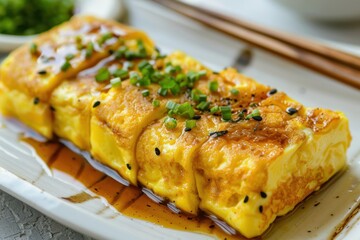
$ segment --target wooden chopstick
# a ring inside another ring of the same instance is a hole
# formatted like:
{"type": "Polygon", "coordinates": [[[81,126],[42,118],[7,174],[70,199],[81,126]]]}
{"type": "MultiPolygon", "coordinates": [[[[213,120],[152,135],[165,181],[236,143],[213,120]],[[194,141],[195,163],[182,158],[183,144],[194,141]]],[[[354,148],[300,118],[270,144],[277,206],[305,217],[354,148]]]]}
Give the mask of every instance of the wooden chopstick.
{"type": "Polygon", "coordinates": [[[360,89],[360,58],[322,45],[317,43],[313,43],[308,40],[304,41],[296,39],[285,34],[278,34],[274,31],[270,30],[251,24],[245,23],[246,27],[243,27],[244,22],[240,20],[236,20],[221,14],[213,12],[209,10],[197,7],[180,2],[171,0],[152,0],[160,4],[176,11],[184,15],[227,34],[274,53],[287,58],[297,63],[329,76],[344,83],[360,89]]]}

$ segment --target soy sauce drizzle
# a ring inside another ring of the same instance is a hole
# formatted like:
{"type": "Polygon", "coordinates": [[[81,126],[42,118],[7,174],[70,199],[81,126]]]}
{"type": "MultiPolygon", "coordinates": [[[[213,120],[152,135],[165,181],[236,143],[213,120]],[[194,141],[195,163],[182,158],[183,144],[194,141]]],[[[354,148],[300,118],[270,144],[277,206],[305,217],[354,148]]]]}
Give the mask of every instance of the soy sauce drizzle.
{"type": "Polygon", "coordinates": [[[122,214],[130,217],[147,221],[169,228],[179,230],[189,231],[217,237],[219,239],[225,239],[229,240],[236,239],[247,239],[239,234],[233,235],[227,234],[210,219],[204,215],[196,216],[183,213],[174,213],[164,204],[155,203],[140,190],[142,189],[132,186],[126,187],[103,173],[95,169],[81,156],[73,152],[59,142],[39,142],[25,137],[24,141],[33,147],[39,156],[53,173],[53,177],[60,179],[67,183],[83,187],[84,191],[72,196],[67,197],[62,199],[74,203],[82,203],[93,199],[100,198],[104,199],[110,205],[122,214]]]}

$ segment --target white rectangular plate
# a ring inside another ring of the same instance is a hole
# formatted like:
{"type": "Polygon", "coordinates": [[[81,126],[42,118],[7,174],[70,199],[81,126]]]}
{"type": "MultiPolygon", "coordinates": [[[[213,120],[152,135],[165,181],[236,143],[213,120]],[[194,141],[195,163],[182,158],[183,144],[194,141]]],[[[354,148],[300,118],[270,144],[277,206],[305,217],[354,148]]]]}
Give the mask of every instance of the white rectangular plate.
{"type": "MultiPolygon", "coordinates": [[[[254,57],[250,66],[244,70],[245,74],[285,92],[307,106],[316,106],[344,111],[350,120],[350,126],[353,138],[352,144],[348,152],[348,162],[349,168],[340,175],[338,175],[318,192],[310,197],[288,216],[277,220],[263,238],[268,239],[325,239],[331,237],[338,226],[358,205],[360,193],[360,92],[260,50],[254,49],[254,57]]],[[[98,199],[76,204],[61,199],[76,194],[82,190],[78,187],[69,185],[46,174],[42,174],[43,166],[36,161],[33,152],[29,148],[19,141],[15,133],[6,128],[0,128],[0,188],[56,220],[76,230],[93,237],[101,239],[112,239],[116,238],[135,239],[209,239],[208,236],[168,229],[153,224],[116,214],[114,210],[98,199]]],[[[179,49],[184,51],[206,63],[216,71],[230,65],[245,45],[237,40],[230,38],[171,12],[150,2],[140,1],[128,1],[130,12],[130,24],[147,32],[159,46],[167,46],[166,50],[179,49]]],[[[337,238],[352,239],[356,236],[360,236],[359,215],[355,215],[337,238]]]]}

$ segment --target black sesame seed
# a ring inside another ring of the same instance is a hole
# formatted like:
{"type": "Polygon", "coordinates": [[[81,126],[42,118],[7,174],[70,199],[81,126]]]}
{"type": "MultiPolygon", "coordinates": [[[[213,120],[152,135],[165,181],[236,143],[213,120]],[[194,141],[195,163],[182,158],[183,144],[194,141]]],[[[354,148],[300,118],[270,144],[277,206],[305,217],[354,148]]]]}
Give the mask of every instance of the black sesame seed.
{"type": "Polygon", "coordinates": [[[41,100],[37,97],[35,97],[33,101],[33,102],[36,106],[40,101],[41,100]]]}
{"type": "Polygon", "coordinates": [[[195,120],[197,120],[201,119],[201,116],[200,115],[196,115],[192,118],[195,120]]]}
{"type": "Polygon", "coordinates": [[[210,135],[210,137],[219,137],[224,135],[228,133],[228,130],[225,130],[223,131],[212,132],[208,135],[210,135]]]}
{"type": "Polygon", "coordinates": [[[254,116],[251,118],[257,121],[262,121],[262,117],[260,116],[254,116]]]}
{"type": "Polygon", "coordinates": [[[155,149],[155,153],[158,157],[159,156],[161,152],[160,153],[160,149],[156,147],[155,149]]]}
{"type": "Polygon", "coordinates": [[[290,115],[292,115],[298,112],[298,110],[292,107],[288,107],[286,110],[286,112],[290,115]]]}
{"type": "Polygon", "coordinates": [[[128,162],[126,165],[126,167],[130,170],[131,170],[131,166],[128,162]]]}
{"type": "Polygon", "coordinates": [[[192,129],[187,127],[183,130],[186,132],[193,130],[192,129]]]}
{"type": "Polygon", "coordinates": [[[101,102],[100,101],[96,101],[93,105],[93,108],[95,108],[99,106],[101,102]]]}
{"type": "Polygon", "coordinates": [[[249,201],[249,197],[247,196],[246,195],[243,202],[246,203],[249,201]]]}
{"type": "Polygon", "coordinates": [[[314,204],[314,207],[316,207],[321,203],[319,202],[318,202],[314,204]]]}
{"type": "Polygon", "coordinates": [[[37,72],[39,75],[43,75],[47,74],[47,71],[45,70],[41,70],[37,72]]]}
{"type": "Polygon", "coordinates": [[[261,191],[260,194],[262,198],[266,198],[267,196],[267,194],[265,192],[261,191]]]}
{"type": "Polygon", "coordinates": [[[267,95],[269,96],[274,94],[277,93],[277,89],[271,89],[268,93],[267,95]]]}
{"type": "Polygon", "coordinates": [[[50,110],[53,111],[55,111],[55,108],[52,106],[50,106],[50,110]]]}
{"type": "Polygon", "coordinates": [[[261,204],[259,207],[259,212],[262,213],[263,211],[263,206],[261,204]]]}

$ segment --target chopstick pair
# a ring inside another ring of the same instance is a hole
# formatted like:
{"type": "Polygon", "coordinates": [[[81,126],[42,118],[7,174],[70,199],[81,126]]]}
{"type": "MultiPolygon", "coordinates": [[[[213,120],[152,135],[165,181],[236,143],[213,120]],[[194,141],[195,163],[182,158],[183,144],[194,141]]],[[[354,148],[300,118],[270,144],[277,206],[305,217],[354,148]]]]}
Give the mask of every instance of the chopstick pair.
{"type": "Polygon", "coordinates": [[[354,87],[360,89],[360,58],[356,56],[331,48],[309,40],[303,39],[283,33],[272,30],[235,18],[226,15],[206,8],[195,6],[180,1],[168,0],[152,0],[158,3],[186,16],[227,34],[266,50],[286,58],[304,66],[326,75],[334,79],[354,87]]]}

